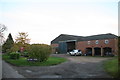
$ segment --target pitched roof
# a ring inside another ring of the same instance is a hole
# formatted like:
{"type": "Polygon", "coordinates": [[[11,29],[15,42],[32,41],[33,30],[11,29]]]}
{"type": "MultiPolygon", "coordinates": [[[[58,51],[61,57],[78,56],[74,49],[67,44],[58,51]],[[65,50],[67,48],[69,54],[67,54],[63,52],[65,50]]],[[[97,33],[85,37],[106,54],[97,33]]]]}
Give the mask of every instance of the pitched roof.
{"type": "Polygon", "coordinates": [[[62,34],[60,35],[50,42],[53,43],[58,43],[60,41],[73,40],[78,40],[78,38],[82,38],[82,36],[69,35],[65,34],[62,34]]]}
{"type": "Polygon", "coordinates": [[[102,34],[89,36],[80,36],[72,35],[62,34],[57,37],[53,40],[52,39],[51,43],[58,43],[60,41],[75,40],[78,41],[84,41],[95,40],[108,39],[117,38],[117,36],[113,34],[109,33],[107,34],[102,34]]]}
{"type": "Polygon", "coordinates": [[[84,41],[93,40],[97,40],[106,39],[110,39],[117,38],[117,36],[113,34],[109,33],[107,34],[102,34],[89,36],[84,37],[83,41],[84,39],[84,41]]]}

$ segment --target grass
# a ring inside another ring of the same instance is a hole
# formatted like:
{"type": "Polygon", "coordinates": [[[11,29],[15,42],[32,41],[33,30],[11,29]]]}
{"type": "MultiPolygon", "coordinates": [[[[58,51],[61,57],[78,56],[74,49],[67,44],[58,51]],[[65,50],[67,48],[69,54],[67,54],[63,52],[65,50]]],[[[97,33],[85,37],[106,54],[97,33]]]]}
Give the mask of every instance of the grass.
{"type": "Polygon", "coordinates": [[[41,62],[37,62],[27,61],[27,58],[23,57],[19,57],[21,58],[17,60],[9,59],[9,56],[5,55],[3,55],[3,59],[7,62],[13,65],[18,66],[50,66],[59,64],[66,61],[66,59],[65,58],[55,57],[49,57],[47,61],[41,62]]]}
{"type": "Polygon", "coordinates": [[[114,59],[108,60],[104,62],[104,68],[107,73],[115,78],[119,77],[118,76],[118,58],[116,56],[114,59]]]}

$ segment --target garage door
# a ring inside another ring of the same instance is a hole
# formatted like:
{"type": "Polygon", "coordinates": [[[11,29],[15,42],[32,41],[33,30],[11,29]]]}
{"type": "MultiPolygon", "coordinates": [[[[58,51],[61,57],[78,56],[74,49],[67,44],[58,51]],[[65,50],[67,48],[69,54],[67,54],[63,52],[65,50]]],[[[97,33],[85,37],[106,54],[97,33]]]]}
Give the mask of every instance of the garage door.
{"type": "Polygon", "coordinates": [[[59,52],[62,53],[67,53],[67,46],[66,42],[59,42],[59,52]]]}

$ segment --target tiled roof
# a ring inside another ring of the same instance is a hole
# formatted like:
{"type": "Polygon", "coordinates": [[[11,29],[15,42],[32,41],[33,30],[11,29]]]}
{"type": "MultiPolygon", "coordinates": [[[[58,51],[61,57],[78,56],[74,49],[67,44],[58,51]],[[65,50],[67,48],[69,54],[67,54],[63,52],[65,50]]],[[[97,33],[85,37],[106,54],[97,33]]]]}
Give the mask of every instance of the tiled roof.
{"type": "Polygon", "coordinates": [[[58,43],[60,41],[75,40],[78,41],[84,41],[95,40],[108,39],[117,38],[117,36],[113,34],[109,33],[107,34],[102,34],[98,35],[86,36],[82,37],[84,36],[78,36],[72,35],[62,34],[57,37],[53,40],[52,39],[51,43],[58,43]]]}

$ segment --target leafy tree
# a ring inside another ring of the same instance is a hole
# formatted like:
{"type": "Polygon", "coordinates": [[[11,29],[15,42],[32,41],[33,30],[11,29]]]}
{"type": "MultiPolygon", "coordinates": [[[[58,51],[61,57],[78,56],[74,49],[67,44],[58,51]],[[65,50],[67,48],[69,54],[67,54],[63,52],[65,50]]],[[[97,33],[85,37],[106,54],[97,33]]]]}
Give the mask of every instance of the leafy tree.
{"type": "Polygon", "coordinates": [[[24,44],[24,45],[20,43],[14,43],[13,47],[10,49],[10,52],[20,52],[22,56],[23,55],[24,57],[24,54],[28,49],[30,45],[31,44],[24,44]],[[24,47],[24,51],[22,53],[20,50],[21,47],[24,47]]]}
{"type": "Polygon", "coordinates": [[[18,37],[16,39],[16,43],[20,43],[24,45],[25,44],[29,44],[30,43],[30,39],[26,37],[28,37],[28,34],[24,32],[19,32],[18,37]]]}
{"type": "Polygon", "coordinates": [[[21,45],[17,43],[14,43],[13,47],[10,49],[10,52],[16,52],[20,50],[20,47],[21,45]]]}
{"type": "Polygon", "coordinates": [[[28,34],[24,32],[19,32],[19,33],[15,40],[16,40],[14,45],[11,50],[11,52],[20,51],[22,55],[26,49],[29,45],[30,39],[28,38],[28,34]],[[23,48],[23,50],[20,49],[23,48]]]}
{"type": "Polygon", "coordinates": [[[13,46],[14,42],[11,34],[10,32],[6,41],[3,45],[2,47],[2,51],[6,53],[6,52],[10,52],[9,51],[13,46]]]}

